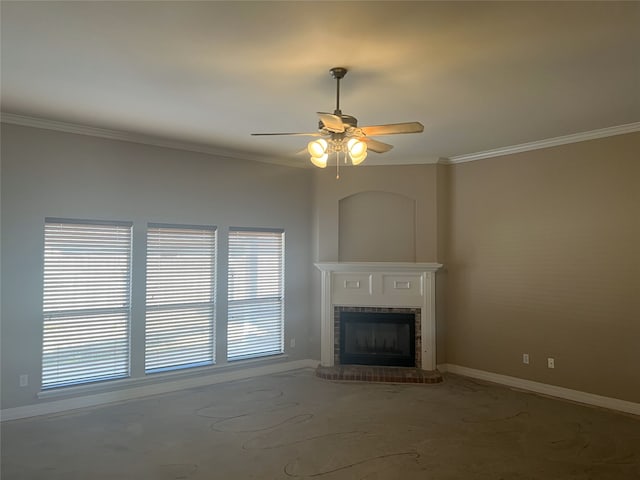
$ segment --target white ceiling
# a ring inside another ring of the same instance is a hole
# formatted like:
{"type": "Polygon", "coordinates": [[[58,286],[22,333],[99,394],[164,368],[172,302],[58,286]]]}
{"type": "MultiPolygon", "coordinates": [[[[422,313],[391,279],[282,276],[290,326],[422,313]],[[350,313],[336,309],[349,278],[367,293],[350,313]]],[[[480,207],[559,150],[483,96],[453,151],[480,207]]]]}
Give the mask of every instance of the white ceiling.
{"type": "Polygon", "coordinates": [[[307,158],[292,156],[307,144],[304,137],[250,137],[250,132],[313,131],[317,126],[316,111],[332,111],[335,106],[335,83],[328,68],[345,65],[350,71],[342,83],[341,110],[358,118],[360,125],[420,121],[426,126],[423,134],[380,137],[396,147],[384,155],[370,154],[366,164],[428,163],[442,157],[452,157],[640,121],[640,2],[441,3],[425,2],[1,2],[1,91],[3,112],[158,137],[215,148],[245,152],[248,157],[305,163],[307,158]]]}

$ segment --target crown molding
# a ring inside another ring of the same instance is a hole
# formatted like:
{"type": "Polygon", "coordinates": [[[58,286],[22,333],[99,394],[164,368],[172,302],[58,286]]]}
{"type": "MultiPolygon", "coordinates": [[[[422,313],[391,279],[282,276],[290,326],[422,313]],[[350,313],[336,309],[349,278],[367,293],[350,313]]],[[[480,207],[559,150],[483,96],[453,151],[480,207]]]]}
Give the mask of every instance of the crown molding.
{"type": "Polygon", "coordinates": [[[5,123],[90,136],[136,143],[160,147],[207,154],[222,158],[248,160],[289,166],[300,167],[299,163],[292,160],[228,149],[221,148],[195,143],[178,141],[152,136],[123,131],[113,130],[41,118],[14,114],[5,112],[0,112],[0,122],[5,123]]]}
{"type": "Polygon", "coordinates": [[[636,132],[640,131],[640,121],[627,124],[614,126],[596,130],[551,138],[547,139],[494,149],[480,152],[452,156],[444,163],[449,164],[455,164],[468,162],[501,156],[568,144],[636,132]]]}
{"type": "MultiPolygon", "coordinates": [[[[110,139],[212,155],[217,157],[255,161],[299,168],[303,168],[308,165],[302,165],[294,159],[256,154],[242,151],[227,149],[189,142],[184,142],[130,132],[107,129],[41,118],[1,112],[0,121],[4,123],[46,129],[110,139]]],[[[421,163],[447,165],[462,163],[568,144],[640,131],[640,121],[632,123],[531,142],[484,151],[448,157],[430,158],[426,161],[408,163],[421,163]]]]}

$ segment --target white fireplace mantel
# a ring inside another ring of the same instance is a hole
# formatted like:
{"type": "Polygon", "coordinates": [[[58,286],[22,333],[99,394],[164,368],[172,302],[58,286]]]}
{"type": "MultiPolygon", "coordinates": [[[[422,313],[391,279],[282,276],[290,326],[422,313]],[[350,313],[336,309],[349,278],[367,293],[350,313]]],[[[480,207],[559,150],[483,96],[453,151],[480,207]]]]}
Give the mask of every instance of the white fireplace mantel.
{"type": "Polygon", "coordinates": [[[321,366],[334,366],[334,306],[421,308],[421,335],[422,339],[421,368],[425,370],[436,370],[435,303],[435,272],[443,266],[437,263],[356,262],[324,262],[315,264],[322,274],[321,309],[321,366]]]}

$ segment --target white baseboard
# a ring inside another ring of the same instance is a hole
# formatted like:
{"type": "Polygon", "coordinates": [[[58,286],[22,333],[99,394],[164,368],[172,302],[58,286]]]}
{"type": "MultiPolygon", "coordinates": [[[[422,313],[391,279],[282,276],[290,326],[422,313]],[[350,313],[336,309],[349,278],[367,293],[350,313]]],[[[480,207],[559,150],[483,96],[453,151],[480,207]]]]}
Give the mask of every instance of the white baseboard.
{"type": "Polygon", "coordinates": [[[520,389],[564,399],[589,405],[615,410],[640,416],[640,403],[636,403],[628,401],[598,395],[566,388],[518,378],[452,364],[439,364],[438,369],[442,372],[448,372],[491,382],[520,389]]]}
{"type": "Polygon", "coordinates": [[[17,407],[0,410],[0,421],[7,421],[62,412],[82,408],[95,406],[153,395],[171,392],[190,388],[249,378],[258,376],[278,373],[305,368],[315,368],[320,361],[309,359],[290,361],[215,373],[210,375],[187,378],[96,394],[17,407]]]}
{"type": "MultiPolygon", "coordinates": [[[[107,404],[196,387],[203,386],[306,368],[315,368],[319,364],[319,360],[306,359],[246,368],[154,384],[102,393],[5,409],[0,411],[0,420],[6,421],[57,413],[83,408],[107,404]]],[[[640,403],[636,403],[523,379],[452,364],[440,364],[436,367],[442,372],[448,372],[555,397],[632,414],[640,416],[640,403]]]]}

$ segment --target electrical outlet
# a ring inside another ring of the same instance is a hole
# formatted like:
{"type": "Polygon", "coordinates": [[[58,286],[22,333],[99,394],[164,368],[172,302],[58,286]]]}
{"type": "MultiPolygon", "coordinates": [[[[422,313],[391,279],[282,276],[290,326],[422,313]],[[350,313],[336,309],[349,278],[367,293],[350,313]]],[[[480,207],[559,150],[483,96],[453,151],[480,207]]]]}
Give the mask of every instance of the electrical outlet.
{"type": "Polygon", "coordinates": [[[523,364],[529,364],[529,354],[525,353],[522,356],[522,360],[523,364]]]}
{"type": "Polygon", "coordinates": [[[554,358],[550,357],[548,357],[548,368],[553,369],[555,368],[555,363],[554,358]]]}
{"type": "Polygon", "coordinates": [[[28,386],[28,374],[22,374],[20,375],[19,376],[19,385],[20,387],[24,387],[28,386]]]}
{"type": "Polygon", "coordinates": [[[295,338],[291,338],[290,341],[290,348],[295,348],[296,342],[295,338]]]}

